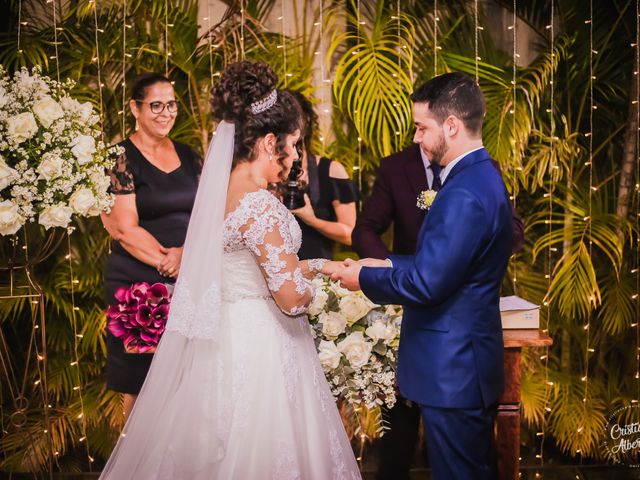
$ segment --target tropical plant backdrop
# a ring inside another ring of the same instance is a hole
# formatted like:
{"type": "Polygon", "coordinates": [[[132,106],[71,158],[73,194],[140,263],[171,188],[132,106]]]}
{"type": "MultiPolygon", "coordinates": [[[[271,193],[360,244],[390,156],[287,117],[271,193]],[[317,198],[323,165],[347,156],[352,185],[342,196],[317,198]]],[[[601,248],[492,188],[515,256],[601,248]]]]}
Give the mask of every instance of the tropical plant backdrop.
{"type": "MultiPolygon", "coordinates": [[[[540,456],[542,444],[570,457],[602,460],[607,456],[602,446],[607,413],[618,407],[636,404],[640,396],[638,368],[638,251],[638,98],[636,65],[637,5],[629,0],[593,3],[593,12],[583,0],[485,1],[476,18],[475,2],[460,0],[444,2],[363,0],[323,1],[305,2],[287,18],[301,27],[288,37],[263,26],[278,4],[274,0],[230,1],[221,22],[199,35],[198,0],[68,1],[58,5],[55,30],[52,23],[52,2],[8,0],[8,30],[0,39],[0,62],[10,71],[39,64],[48,75],[77,80],[76,95],[91,102],[101,111],[105,140],[116,143],[134,127],[123,106],[127,85],[140,71],[168,71],[183,107],[172,135],[204,152],[213,127],[209,114],[209,90],[223,66],[242,58],[268,59],[287,86],[316,96],[323,86],[313,83],[314,62],[321,43],[333,99],[330,136],[315,140],[318,149],[345,164],[360,184],[366,199],[379,159],[410,144],[413,133],[408,95],[414,86],[440,73],[458,69],[477,76],[488,104],[483,140],[498,163],[526,226],[526,246],[512,259],[502,294],[515,293],[542,306],[542,323],[555,342],[548,350],[525,350],[522,385],[523,421],[522,444],[540,456]],[[494,40],[488,28],[487,9],[503,8],[512,16],[514,4],[518,24],[531,32],[534,57],[528,65],[518,65],[515,49],[494,40]]],[[[108,457],[123,421],[118,397],[105,389],[102,373],[105,354],[101,267],[109,245],[99,220],[81,222],[67,240],[64,232],[49,238],[35,226],[15,238],[0,238],[3,293],[9,287],[8,263],[24,256],[23,241],[28,238],[29,253],[60,244],[54,253],[34,267],[34,277],[44,291],[46,319],[46,373],[31,357],[39,305],[25,298],[0,300],[1,424],[0,471],[86,470],[108,457]],[[46,378],[49,407],[42,406],[42,378],[46,378]],[[17,386],[24,391],[26,400],[15,401],[17,386]],[[18,409],[27,415],[16,423],[18,409]]],[[[28,282],[16,274],[15,285],[28,282]]]]}

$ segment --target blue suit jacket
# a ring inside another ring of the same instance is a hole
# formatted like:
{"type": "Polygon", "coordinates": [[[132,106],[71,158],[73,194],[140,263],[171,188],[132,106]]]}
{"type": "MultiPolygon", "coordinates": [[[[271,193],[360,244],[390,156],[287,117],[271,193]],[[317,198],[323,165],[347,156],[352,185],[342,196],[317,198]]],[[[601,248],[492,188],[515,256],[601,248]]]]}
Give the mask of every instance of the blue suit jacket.
{"type": "Polygon", "coordinates": [[[512,209],[502,178],[491,162],[488,151],[481,149],[467,155],[454,166],[426,216],[419,234],[416,254],[412,256],[391,256],[393,268],[362,268],[359,279],[363,292],[375,303],[403,304],[404,308],[397,372],[398,385],[403,396],[418,403],[435,407],[462,408],[488,407],[496,401],[503,388],[503,342],[499,306],[499,292],[513,244],[512,209]]]}

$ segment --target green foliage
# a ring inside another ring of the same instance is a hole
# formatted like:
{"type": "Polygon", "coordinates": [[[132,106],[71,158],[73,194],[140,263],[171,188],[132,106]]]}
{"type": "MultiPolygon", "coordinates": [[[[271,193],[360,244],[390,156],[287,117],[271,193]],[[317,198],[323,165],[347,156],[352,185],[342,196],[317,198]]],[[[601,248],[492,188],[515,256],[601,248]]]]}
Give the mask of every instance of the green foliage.
{"type": "Polygon", "coordinates": [[[347,30],[333,38],[328,55],[341,54],[335,68],[333,90],[337,108],[347,115],[354,125],[362,141],[368,146],[375,157],[387,156],[401,148],[412,124],[411,117],[411,104],[407,94],[412,90],[411,72],[412,66],[414,29],[408,18],[403,15],[397,16],[385,8],[385,1],[365,2],[358,15],[347,13],[347,30]],[[402,44],[398,44],[398,37],[403,37],[402,44]]]}

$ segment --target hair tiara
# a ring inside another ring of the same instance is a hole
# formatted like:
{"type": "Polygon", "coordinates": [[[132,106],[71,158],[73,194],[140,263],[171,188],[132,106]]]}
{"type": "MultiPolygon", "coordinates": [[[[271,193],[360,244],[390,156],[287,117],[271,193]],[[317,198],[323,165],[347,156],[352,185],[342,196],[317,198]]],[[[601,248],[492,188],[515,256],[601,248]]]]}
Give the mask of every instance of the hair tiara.
{"type": "Polygon", "coordinates": [[[256,115],[265,111],[269,109],[274,106],[277,100],[278,95],[277,94],[277,90],[273,89],[267,96],[255,102],[251,103],[250,108],[252,114],[256,115]]]}

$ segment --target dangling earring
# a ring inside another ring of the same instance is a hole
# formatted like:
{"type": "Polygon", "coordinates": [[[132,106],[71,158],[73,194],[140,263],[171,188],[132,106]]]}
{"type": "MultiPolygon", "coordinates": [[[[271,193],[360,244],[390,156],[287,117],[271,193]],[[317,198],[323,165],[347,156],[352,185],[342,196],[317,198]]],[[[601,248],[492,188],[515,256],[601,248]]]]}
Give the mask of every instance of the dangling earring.
{"type": "Polygon", "coordinates": [[[272,162],[273,160],[273,155],[270,151],[269,156],[269,161],[272,162]]]}
{"type": "Polygon", "coordinates": [[[139,129],[139,124],[137,119],[136,118],[135,125],[135,131],[138,131],[139,129]]]}

